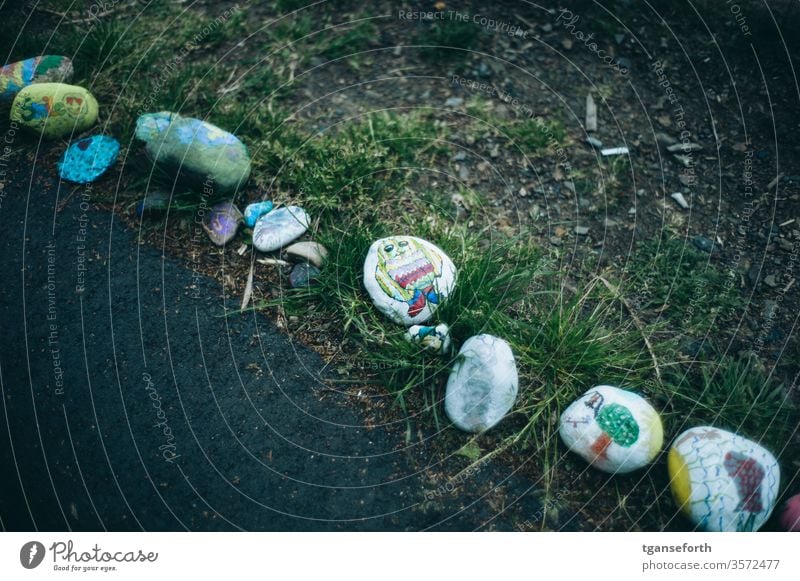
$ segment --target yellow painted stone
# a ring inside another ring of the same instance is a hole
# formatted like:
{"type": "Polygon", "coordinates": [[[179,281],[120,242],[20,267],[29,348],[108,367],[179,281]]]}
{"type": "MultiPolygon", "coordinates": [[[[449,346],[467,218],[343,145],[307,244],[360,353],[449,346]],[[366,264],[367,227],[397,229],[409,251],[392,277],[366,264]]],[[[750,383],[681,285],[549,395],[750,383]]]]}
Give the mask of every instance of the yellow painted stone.
{"type": "Polygon", "coordinates": [[[691,483],[689,471],[683,458],[677,450],[670,448],[668,455],[668,470],[670,477],[670,485],[674,501],[687,516],[690,511],[691,483]]]}
{"type": "Polygon", "coordinates": [[[41,83],[27,86],[18,93],[14,100],[10,115],[11,121],[49,138],[55,138],[84,131],[96,122],[98,115],[98,103],[89,91],[81,87],[60,83],[41,83]]]}

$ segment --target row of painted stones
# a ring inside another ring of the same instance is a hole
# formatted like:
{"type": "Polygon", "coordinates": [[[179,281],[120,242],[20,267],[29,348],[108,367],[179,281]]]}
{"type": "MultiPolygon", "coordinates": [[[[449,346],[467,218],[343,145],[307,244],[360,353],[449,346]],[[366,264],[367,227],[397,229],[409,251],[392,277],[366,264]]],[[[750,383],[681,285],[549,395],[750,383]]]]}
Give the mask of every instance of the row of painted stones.
{"type": "MultiPolygon", "coordinates": [[[[676,502],[697,525],[709,530],[758,530],[770,516],[779,493],[780,471],[776,458],[759,444],[727,431],[709,426],[690,429],[677,437],[667,457],[672,491],[676,502]]],[[[439,248],[425,240],[409,236],[396,236],[375,241],[368,251],[364,266],[364,284],[375,306],[393,321],[408,326],[407,339],[446,355],[451,351],[451,340],[447,324],[423,325],[456,286],[456,269],[451,259],[439,248]]],[[[602,385],[591,389],[563,412],[560,421],[560,435],[565,444],[593,466],[609,473],[626,473],[651,464],[663,446],[663,427],[658,413],[644,398],[630,391],[602,385]]],[[[252,163],[245,146],[237,137],[209,123],[170,112],[144,114],[137,120],[136,135],[155,164],[189,184],[210,186],[222,193],[235,193],[248,179],[252,163]]],[[[72,63],[65,57],[43,56],[0,68],[0,102],[13,100],[10,120],[51,139],[90,129],[98,118],[98,103],[88,90],[63,83],[72,76],[72,63]]],[[[518,394],[518,374],[513,353],[506,340],[483,333],[466,340],[460,349],[446,386],[445,411],[456,427],[474,434],[490,429],[512,410],[518,394]]],[[[309,215],[297,205],[273,210],[272,201],[264,200],[248,205],[243,215],[230,201],[213,206],[203,222],[212,242],[223,246],[232,239],[242,221],[253,230],[253,245],[261,252],[271,252],[285,247],[308,231],[309,215]]],[[[98,178],[117,160],[120,145],[114,138],[97,134],[71,143],[58,165],[62,178],[84,184],[98,178]]],[[[306,274],[298,284],[310,284],[328,252],[314,242],[300,242],[285,249],[305,262],[306,274]]],[[[800,495],[788,501],[783,520],[786,529],[800,530],[800,495]]]]}
{"type": "MultiPolygon", "coordinates": [[[[144,145],[146,153],[160,169],[190,187],[209,188],[220,195],[235,194],[250,176],[251,160],[246,147],[236,136],[205,121],[170,112],[144,113],[137,119],[136,136],[144,145]]],[[[41,56],[10,64],[0,69],[0,102],[11,103],[10,120],[47,140],[85,132],[97,122],[99,111],[97,100],[84,88],[67,84],[74,72],[71,60],[61,56],[41,56]]],[[[243,215],[232,202],[219,202],[205,214],[203,225],[213,243],[222,246],[232,240],[242,222],[252,229],[254,247],[263,252],[273,252],[306,233],[310,219],[302,207],[290,206],[273,211],[272,201],[262,200],[247,206],[243,215]]],[[[121,144],[113,137],[100,134],[79,139],[69,145],[58,164],[61,178],[76,183],[89,183],[101,177],[118,159],[121,144]]],[[[326,250],[320,246],[306,241],[288,249],[289,255],[302,259],[289,278],[295,286],[309,284],[318,273],[326,250]]],[[[160,191],[150,193],[136,208],[140,215],[168,209],[170,203],[169,196],[160,191]]]]}
{"type": "MultiPolygon", "coordinates": [[[[699,426],[685,431],[674,440],[667,461],[673,497],[682,510],[697,526],[710,531],[756,531],[765,523],[773,511],[779,494],[780,468],[776,458],[761,445],[739,435],[711,426],[699,426]]],[[[424,325],[456,287],[456,268],[451,259],[431,242],[410,236],[395,236],[376,241],[369,250],[364,266],[364,284],[376,308],[395,322],[410,327],[406,337],[426,347],[447,355],[452,342],[446,324],[424,325]]],[[[582,457],[595,468],[614,474],[631,472],[648,466],[662,450],[664,437],[662,422],[658,413],[647,400],[638,394],[609,385],[599,385],[591,389],[565,409],[560,418],[560,436],[569,449],[582,457]]],[[[490,335],[482,334],[467,339],[459,351],[446,386],[445,411],[454,425],[463,430],[476,433],[490,429],[512,410],[518,394],[518,376],[514,355],[507,341],[490,335]]],[[[800,530],[800,498],[800,494],[787,503],[781,521],[787,530],[800,530]]]]}

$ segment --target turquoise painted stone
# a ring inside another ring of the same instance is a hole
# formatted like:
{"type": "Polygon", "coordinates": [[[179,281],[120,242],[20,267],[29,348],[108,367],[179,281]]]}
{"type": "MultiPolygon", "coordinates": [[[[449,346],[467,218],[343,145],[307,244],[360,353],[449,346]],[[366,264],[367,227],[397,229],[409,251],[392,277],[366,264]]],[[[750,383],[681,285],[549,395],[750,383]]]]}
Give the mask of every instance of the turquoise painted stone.
{"type": "Polygon", "coordinates": [[[116,139],[102,135],[97,135],[82,139],[71,144],[67,149],[58,164],[59,172],[62,179],[81,184],[94,181],[109,169],[117,160],[120,149],[120,144],[116,139]]]}
{"type": "Polygon", "coordinates": [[[247,205],[245,209],[244,216],[245,223],[249,228],[253,228],[258,220],[261,216],[270,212],[273,208],[273,202],[269,201],[263,201],[247,205]]]}
{"type": "Polygon", "coordinates": [[[205,217],[203,226],[213,243],[219,246],[223,246],[235,236],[242,218],[240,210],[233,204],[229,202],[222,202],[213,206],[205,217]]]}
{"type": "Polygon", "coordinates": [[[227,194],[233,193],[246,182],[250,175],[251,161],[246,146],[235,136],[205,121],[168,112],[142,114],[137,121],[136,137],[145,143],[146,150],[151,159],[165,171],[179,176],[192,186],[227,194]]]}
{"type": "Polygon", "coordinates": [[[0,103],[11,103],[19,91],[31,84],[38,82],[69,82],[73,74],[73,67],[72,62],[69,58],[62,56],[44,55],[5,65],[0,70],[0,103]]]}

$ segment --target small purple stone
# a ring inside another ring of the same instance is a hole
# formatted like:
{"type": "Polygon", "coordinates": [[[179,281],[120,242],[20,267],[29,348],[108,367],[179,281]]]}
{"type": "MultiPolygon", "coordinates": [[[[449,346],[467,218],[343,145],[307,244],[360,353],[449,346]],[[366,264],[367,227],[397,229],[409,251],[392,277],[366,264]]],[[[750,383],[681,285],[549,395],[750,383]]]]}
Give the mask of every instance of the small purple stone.
{"type": "Polygon", "coordinates": [[[223,246],[235,236],[242,218],[242,214],[238,208],[233,204],[229,202],[222,202],[215,205],[209,210],[204,219],[203,226],[209,237],[213,243],[219,246],[223,246]]]}

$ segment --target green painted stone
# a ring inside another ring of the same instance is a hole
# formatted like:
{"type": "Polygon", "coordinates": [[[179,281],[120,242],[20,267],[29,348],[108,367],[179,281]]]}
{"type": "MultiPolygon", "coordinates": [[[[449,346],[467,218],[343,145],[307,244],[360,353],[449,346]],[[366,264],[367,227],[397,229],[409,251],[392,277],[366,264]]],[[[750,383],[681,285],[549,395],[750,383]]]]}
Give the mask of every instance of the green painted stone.
{"type": "Polygon", "coordinates": [[[137,121],[136,137],[145,143],[146,150],[151,159],[164,170],[177,175],[193,186],[212,189],[221,193],[233,193],[250,178],[251,162],[246,146],[234,135],[204,121],[168,112],[142,114],[137,121]]]}
{"type": "Polygon", "coordinates": [[[59,83],[41,83],[27,86],[20,91],[15,98],[11,109],[10,120],[47,138],[55,138],[84,131],[89,128],[96,122],[98,115],[98,104],[92,93],[81,87],[59,83]]]}

